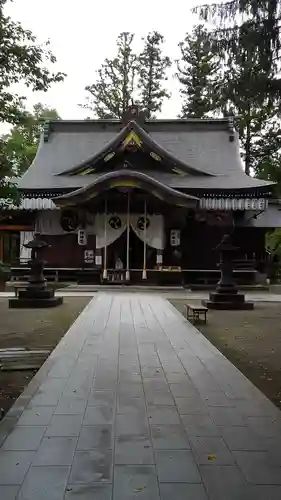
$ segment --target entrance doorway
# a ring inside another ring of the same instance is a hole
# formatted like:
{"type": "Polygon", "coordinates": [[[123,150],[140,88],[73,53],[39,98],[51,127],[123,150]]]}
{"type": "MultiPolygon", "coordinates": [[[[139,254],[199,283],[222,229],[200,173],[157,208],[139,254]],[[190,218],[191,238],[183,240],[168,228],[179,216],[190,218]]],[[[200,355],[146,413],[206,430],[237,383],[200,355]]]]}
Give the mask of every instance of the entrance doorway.
{"type": "MultiPolygon", "coordinates": [[[[142,240],[136,235],[134,231],[130,227],[129,244],[129,266],[130,270],[137,270],[142,271],[143,267],[144,257],[144,244],[142,240]]],[[[123,231],[125,232],[113,243],[108,247],[108,268],[114,269],[116,264],[117,258],[121,260],[123,264],[123,268],[125,269],[127,264],[127,231],[123,231]]],[[[147,269],[153,269],[156,263],[156,250],[153,248],[146,245],[146,265],[147,269]]]]}

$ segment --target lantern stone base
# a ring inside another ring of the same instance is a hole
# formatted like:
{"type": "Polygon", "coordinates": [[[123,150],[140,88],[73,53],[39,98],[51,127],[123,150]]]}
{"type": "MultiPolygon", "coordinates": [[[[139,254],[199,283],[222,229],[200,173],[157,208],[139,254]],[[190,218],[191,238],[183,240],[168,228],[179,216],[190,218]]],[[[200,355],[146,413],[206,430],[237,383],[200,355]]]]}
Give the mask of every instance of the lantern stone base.
{"type": "Polygon", "coordinates": [[[54,290],[43,289],[31,288],[27,288],[27,290],[19,291],[18,298],[9,299],[9,308],[47,308],[59,306],[63,303],[63,297],[55,297],[54,290]]]}
{"type": "Polygon", "coordinates": [[[245,301],[245,294],[240,294],[236,291],[232,291],[232,293],[221,292],[217,291],[210,294],[209,300],[203,300],[202,304],[209,309],[216,310],[254,310],[254,303],[245,301]]]}

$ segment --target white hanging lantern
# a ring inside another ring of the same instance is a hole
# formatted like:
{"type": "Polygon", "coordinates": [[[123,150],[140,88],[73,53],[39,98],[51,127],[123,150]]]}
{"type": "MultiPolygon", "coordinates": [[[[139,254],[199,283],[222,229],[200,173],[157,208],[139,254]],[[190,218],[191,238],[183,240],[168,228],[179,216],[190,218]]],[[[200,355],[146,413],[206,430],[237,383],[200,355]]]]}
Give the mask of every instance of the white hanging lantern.
{"type": "Polygon", "coordinates": [[[81,246],[85,246],[87,243],[87,235],[85,229],[79,229],[78,232],[78,245],[81,246]]]}
{"type": "Polygon", "coordinates": [[[170,231],[170,244],[173,248],[174,247],[180,246],[181,239],[180,238],[180,230],[174,229],[170,231]]]}

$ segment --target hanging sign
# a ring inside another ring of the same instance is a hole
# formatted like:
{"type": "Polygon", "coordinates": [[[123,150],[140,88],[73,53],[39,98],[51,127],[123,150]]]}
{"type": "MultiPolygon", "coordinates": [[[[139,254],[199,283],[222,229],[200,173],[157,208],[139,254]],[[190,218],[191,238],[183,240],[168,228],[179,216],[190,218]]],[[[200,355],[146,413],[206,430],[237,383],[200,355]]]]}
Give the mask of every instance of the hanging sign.
{"type": "Polygon", "coordinates": [[[94,263],[94,251],[92,250],[85,250],[84,253],[84,262],[89,264],[94,263]]]}
{"type": "Polygon", "coordinates": [[[180,244],[180,230],[176,229],[174,229],[170,231],[170,245],[173,247],[179,246],[180,244]]]}
{"type": "Polygon", "coordinates": [[[85,230],[83,229],[79,229],[78,232],[78,245],[81,246],[85,246],[87,243],[87,235],[85,230]]]}

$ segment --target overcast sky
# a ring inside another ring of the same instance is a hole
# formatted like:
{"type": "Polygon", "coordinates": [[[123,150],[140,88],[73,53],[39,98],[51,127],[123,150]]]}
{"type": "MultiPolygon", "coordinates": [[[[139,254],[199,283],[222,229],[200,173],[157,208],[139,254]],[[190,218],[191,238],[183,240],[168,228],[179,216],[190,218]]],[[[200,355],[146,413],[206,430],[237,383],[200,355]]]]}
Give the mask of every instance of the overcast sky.
{"type": "MultiPolygon", "coordinates": [[[[157,0],[142,0],[138,2],[131,2],[123,0],[81,0],[77,1],[65,0],[15,0],[6,7],[6,12],[10,14],[13,19],[21,22],[24,27],[31,30],[41,42],[50,38],[52,51],[57,58],[57,70],[67,73],[67,77],[63,83],[54,85],[47,93],[33,93],[21,88],[21,93],[28,96],[27,104],[30,109],[34,103],[39,101],[57,109],[63,119],[82,119],[89,116],[89,111],[79,108],[78,104],[84,102],[86,94],[83,87],[94,82],[96,71],[106,57],[115,55],[116,39],[119,33],[123,31],[130,31],[136,33],[136,50],[140,42],[140,38],[153,30],[159,30],[166,40],[166,53],[172,58],[177,58],[179,54],[177,44],[183,39],[186,32],[191,30],[193,24],[197,22],[197,18],[191,14],[191,7],[202,2],[194,0],[173,0],[169,2],[157,0]]],[[[176,117],[180,109],[180,103],[178,95],[176,82],[172,75],[168,84],[173,96],[163,107],[162,117],[176,117]]],[[[211,3],[211,0],[204,0],[204,3],[211,3]]]]}

